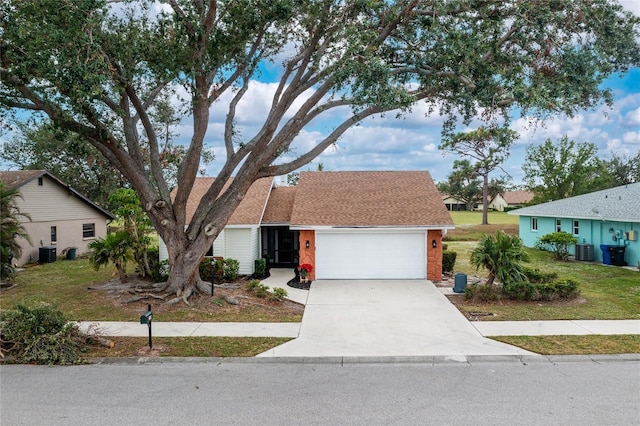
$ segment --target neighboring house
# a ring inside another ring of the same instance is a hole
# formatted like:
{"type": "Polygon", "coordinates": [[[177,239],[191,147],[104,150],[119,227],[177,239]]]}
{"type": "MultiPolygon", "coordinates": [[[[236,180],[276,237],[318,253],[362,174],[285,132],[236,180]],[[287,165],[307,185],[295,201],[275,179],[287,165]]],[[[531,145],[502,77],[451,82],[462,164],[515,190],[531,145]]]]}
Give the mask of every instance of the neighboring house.
{"type": "Polygon", "coordinates": [[[530,202],[533,198],[533,193],[529,191],[518,190],[516,191],[507,191],[501,194],[496,195],[489,203],[489,208],[495,211],[503,211],[522,207],[530,202]]]}
{"type": "MultiPolygon", "coordinates": [[[[526,246],[533,247],[537,239],[546,234],[558,231],[565,231],[575,236],[578,240],[578,244],[589,246],[595,261],[603,261],[602,245],[613,246],[619,253],[624,247],[624,261],[630,265],[636,266],[640,260],[640,189],[640,183],[636,183],[523,208],[508,213],[520,216],[519,225],[521,238],[526,246]]],[[[571,254],[575,256],[575,248],[571,247],[571,254]]]]}
{"type": "MultiPolygon", "coordinates": [[[[299,264],[308,263],[314,266],[310,279],[421,279],[440,280],[442,276],[442,238],[448,229],[454,229],[453,222],[428,172],[301,172],[297,187],[276,186],[265,178],[254,183],[236,211],[254,211],[251,223],[231,221],[213,244],[211,255],[236,258],[240,261],[241,273],[249,274],[253,272],[253,260],[262,256],[267,258],[271,267],[294,267],[299,264]],[[221,251],[219,240],[223,239],[226,247],[235,244],[236,235],[230,236],[229,230],[245,228],[260,229],[259,241],[251,240],[252,245],[244,247],[243,258],[239,258],[242,250],[231,253],[221,251]]],[[[188,203],[196,205],[201,196],[193,190],[188,203]]],[[[204,185],[210,184],[212,178],[197,178],[204,185]]],[[[161,247],[161,258],[166,258],[166,252],[161,247]]]]}
{"type": "MultiPolygon", "coordinates": [[[[445,193],[441,193],[441,197],[444,204],[448,211],[465,211],[469,208],[466,203],[457,199],[450,195],[445,193]]],[[[479,204],[475,204],[473,210],[477,209],[478,205],[479,204]]]]}
{"type": "Polygon", "coordinates": [[[44,249],[46,261],[51,261],[65,249],[76,247],[76,254],[82,254],[88,251],[87,245],[96,238],[106,237],[108,223],[114,216],[45,170],[26,170],[24,171],[0,171],[0,180],[10,188],[17,188],[23,198],[16,198],[16,203],[21,212],[29,215],[31,219],[22,218],[24,227],[31,240],[32,244],[21,238],[19,243],[23,249],[23,255],[13,262],[18,266],[38,261],[44,249]]]}

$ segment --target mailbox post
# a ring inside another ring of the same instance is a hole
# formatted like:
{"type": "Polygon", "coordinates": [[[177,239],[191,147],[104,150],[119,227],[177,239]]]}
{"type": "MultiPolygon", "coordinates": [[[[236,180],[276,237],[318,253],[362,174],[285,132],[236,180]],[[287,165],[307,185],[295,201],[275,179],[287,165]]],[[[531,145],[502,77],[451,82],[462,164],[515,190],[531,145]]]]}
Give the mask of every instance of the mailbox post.
{"type": "Polygon", "coordinates": [[[152,349],[152,321],[153,315],[151,310],[151,306],[149,303],[147,312],[140,317],[140,324],[148,324],[149,348],[152,349]]]}

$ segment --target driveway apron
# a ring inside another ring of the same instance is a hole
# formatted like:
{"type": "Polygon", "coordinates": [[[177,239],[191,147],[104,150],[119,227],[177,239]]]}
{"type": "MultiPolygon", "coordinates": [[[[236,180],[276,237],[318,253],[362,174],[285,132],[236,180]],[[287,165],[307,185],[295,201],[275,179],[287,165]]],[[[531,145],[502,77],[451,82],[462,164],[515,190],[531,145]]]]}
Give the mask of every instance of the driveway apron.
{"type": "Polygon", "coordinates": [[[374,281],[358,280],[327,280],[314,282],[310,289],[298,338],[258,355],[262,357],[383,356],[523,355],[532,353],[512,346],[484,338],[429,280],[403,280],[399,281],[379,280],[374,281]]]}

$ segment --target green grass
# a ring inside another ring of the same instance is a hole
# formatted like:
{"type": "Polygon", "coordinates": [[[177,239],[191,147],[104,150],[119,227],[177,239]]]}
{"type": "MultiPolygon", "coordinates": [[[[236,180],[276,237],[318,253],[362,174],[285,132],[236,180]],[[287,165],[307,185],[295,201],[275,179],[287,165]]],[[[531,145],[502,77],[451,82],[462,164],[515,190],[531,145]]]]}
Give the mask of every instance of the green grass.
{"type": "MultiPolygon", "coordinates": [[[[17,286],[11,289],[0,292],[0,309],[8,309],[19,303],[30,305],[43,301],[54,304],[71,319],[78,321],[137,321],[147,302],[127,305],[116,304],[108,297],[114,297],[101,290],[88,290],[92,285],[110,280],[115,270],[112,266],[95,271],[86,259],[79,259],[74,261],[62,260],[32,267],[18,273],[16,280],[17,286]]],[[[283,313],[276,304],[244,302],[242,309],[226,309],[219,307],[214,297],[201,297],[198,302],[188,306],[182,304],[172,307],[164,307],[161,301],[152,301],[155,319],[160,321],[215,322],[301,322],[301,310],[297,312],[283,313]]]]}
{"type": "MultiPolygon", "coordinates": [[[[490,312],[496,315],[485,319],[490,320],[551,320],[574,319],[640,319],[640,272],[596,263],[578,262],[561,262],[554,260],[551,253],[535,249],[527,249],[531,259],[527,265],[545,271],[556,271],[560,278],[572,278],[580,283],[582,303],[567,305],[534,302],[515,304],[499,304],[465,305],[459,308],[469,312],[490,312]]],[[[485,270],[476,271],[469,263],[470,252],[475,246],[475,242],[456,241],[448,243],[449,249],[458,253],[454,272],[466,273],[470,284],[474,282],[474,276],[486,276],[485,270]]]]}
{"type": "MultiPolygon", "coordinates": [[[[450,214],[456,226],[480,225],[482,222],[482,211],[450,211],[450,214]]],[[[506,225],[518,225],[519,221],[519,217],[514,215],[510,215],[504,212],[490,211],[488,214],[488,221],[490,225],[495,225],[499,224],[506,225]]]]}
{"type": "Polygon", "coordinates": [[[640,353],[640,335],[584,335],[582,336],[506,336],[492,337],[492,339],[505,343],[517,346],[526,350],[544,355],[569,355],[592,354],[611,354],[640,353]]]}
{"type": "MultiPolygon", "coordinates": [[[[159,356],[164,357],[253,357],[292,339],[289,338],[257,337],[157,337],[153,339],[153,348],[159,350],[159,356]]],[[[91,348],[85,358],[106,357],[133,357],[140,356],[140,350],[148,347],[148,338],[138,337],[114,337],[110,338],[115,344],[114,348],[95,347],[91,348]]]]}
{"type": "Polygon", "coordinates": [[[18,273],[16,279],[17,287],[0,293],[0,308],[5,309],[10,308],[18,303],[30,305],[42,301],[55,304],[68,316],[76,320],[131,320],[131,315],[117,309],[107,300],[103,292],[98,293],[86,289],[93,284],[103,282],[112,278],[115,268],[107,268],[96,271],[90,266],[87,259],[79,259],[74,261],[62,260],[28,268],[18,273]]]}

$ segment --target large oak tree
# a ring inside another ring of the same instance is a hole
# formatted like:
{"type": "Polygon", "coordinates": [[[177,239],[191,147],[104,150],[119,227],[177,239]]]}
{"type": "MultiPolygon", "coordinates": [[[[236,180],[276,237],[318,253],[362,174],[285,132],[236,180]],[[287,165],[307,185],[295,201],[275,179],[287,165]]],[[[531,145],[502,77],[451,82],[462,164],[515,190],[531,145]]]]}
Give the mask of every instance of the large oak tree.
{"type": "Polygon", "coordinates": [[[209,291],[198,275],[198,263],[256,178],[287,174],[306,164],[335,142],[349,127],[374,114],[408,107],[424,100],[449,118],[445,127],[451,131],[458,117],[465,122],[482,113],[487,119],[516,107],[524,114],[548,115],[563,112],[569,114],[613,98],[600,84],[607,76],[639,64],[638,19],[610,0],[507,1],[431,0],[183,0],[107,2],[103,0],[6,0],[0,3],[0,100],[5,114],[23,110],[43,113],[58,127],[78,133],[105,156],[135,187],[153,224],[169,248],[170,276],[165,289],[186,298],[196,290],[209,291]],[[178,172],[176,197],[172,199],[160,164],[158,136],[148,113],[166,88],[185,90],[192,124],[190,144],[178,172]],[[209,123],[211,106],[230,92],[226,117],[224,165],[188,224],[184,207],[194,181],[209,123]],[[251,136],[237,130],[236,109],[265,60],[281,65],[277,87],[260,128],[251,136]],[[297,152],[292,161],[285,161],[298,134],[328,114],[342,118],[307,152],[297,152]],[[147,139],[152,155],[144,157],[139,144],[147,139]],[[233,184],[224,187],[233,174],[233,184]]]}

